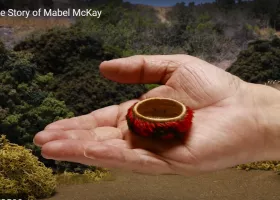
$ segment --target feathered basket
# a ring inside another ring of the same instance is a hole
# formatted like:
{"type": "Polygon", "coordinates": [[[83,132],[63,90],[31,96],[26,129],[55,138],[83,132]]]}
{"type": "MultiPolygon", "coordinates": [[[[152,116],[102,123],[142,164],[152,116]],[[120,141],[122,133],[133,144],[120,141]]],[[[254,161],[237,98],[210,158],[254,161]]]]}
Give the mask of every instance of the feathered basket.
{"type": "Polygon", "coordinates": [[[129,109],[126,117],[129,128],[131,132],[140,136],[150,138],[165,139],[184,138],[190,129],[192,124],[192,120],[194,112],[188,107],[176,100],[168,98],[150,98],[139,102],[135,104],[129,109]]]}

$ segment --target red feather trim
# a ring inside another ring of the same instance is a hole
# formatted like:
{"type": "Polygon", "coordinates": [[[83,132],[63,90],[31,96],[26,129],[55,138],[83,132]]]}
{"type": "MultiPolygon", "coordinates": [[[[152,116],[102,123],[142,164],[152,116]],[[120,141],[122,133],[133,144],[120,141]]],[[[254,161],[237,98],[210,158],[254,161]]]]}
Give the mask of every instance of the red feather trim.
{"type": "Polygon", "coordinates": [[[159,138],[163,139],[184,138],[190,129],[192,124],[193,115],[194,113],[190,108],[186,107],[187,111],[185,117],[180,120],[176,121],[164,122],[153,122],[145,120],[141,118],[137,118],[133,113],[133,109],[136,104],[135,104],[130,108],[129,109],[126,117],[128,124],[129,128],[131,132],[140,136],[147,137],[159,138]]]}

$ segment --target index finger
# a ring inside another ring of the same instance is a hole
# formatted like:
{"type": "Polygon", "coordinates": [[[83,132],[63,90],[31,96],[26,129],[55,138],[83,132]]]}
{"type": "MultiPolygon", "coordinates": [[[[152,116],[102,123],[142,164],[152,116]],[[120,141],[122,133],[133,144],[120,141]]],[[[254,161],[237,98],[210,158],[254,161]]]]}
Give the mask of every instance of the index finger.
{"type": "Polygon", "coordinates": [[[179,67],[183,65],[183,63],[189,62],[197,60],[197,58],[190,56],[184,55],[179,54],[179,55],[144,55],[133,56],[126,58],[122,58],[109,61],[104,61],[106,62],[101,63],[100,68],[101,73],[107,78],[113,81],[121,83],[138,83],[149,84],[156,83],[165,84],[172,75],[173,72],[179,67]]]}
{"type": "Polygon", "coordinates": [[[120,122],[121,121],[125,119],[126,113],[130,106],[131,106],[139,100],[131,100],[126,102],[119,105],[115,105],[96,110],[89,114],[80,116],[78,117],[72,117],[74,118],[60,120],[50,124],[44,129],[48,130],[52,129],[71,130],[87,130],[94,129],[94,128],[106,126],[117,127],[120,122]]]}

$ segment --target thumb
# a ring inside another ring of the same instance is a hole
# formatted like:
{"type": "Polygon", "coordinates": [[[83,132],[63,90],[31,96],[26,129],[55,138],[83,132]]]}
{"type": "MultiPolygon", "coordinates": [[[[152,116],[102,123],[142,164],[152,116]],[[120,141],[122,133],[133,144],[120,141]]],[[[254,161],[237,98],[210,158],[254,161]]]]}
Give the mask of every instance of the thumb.
{"type": "Polygon", "coordinates": [[[137,83],[142,84],[153,84],[151,83],[165,84],[172,75],[175,70],[183,64],[183,62],[190,61],[196,58],[190,56],[184,55],[155,55],[153,56],[147,55],[143,56],[135,56],[124,58],[117,59],[109,61],[105,61],[101,63],[100,68],[101,74],[107,78],[113,81],[121,83],[128,83],[133,84],[137,83]]]}

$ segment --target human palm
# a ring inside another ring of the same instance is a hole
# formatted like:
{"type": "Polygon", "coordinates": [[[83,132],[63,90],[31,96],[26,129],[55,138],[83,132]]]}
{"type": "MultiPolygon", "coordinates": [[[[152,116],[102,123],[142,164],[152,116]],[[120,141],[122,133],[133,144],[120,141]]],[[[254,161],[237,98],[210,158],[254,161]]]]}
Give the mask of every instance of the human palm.
{"type": "Polygon", "coordinates": [[[48,125],[46,129],[36,135],[34,139],[35,144],[42,147],[42,155],[50,159],[67,161],[110,168],[120,168],[137,172],[157,174],[174,174],[193,175],[205,172],[217,170],[248,162],[256,161],[263,150],[263,136],[258,129],[254,113],[255,109],[249,88],[249,84],[230,74],[208,63],[193,57],[184,55],[174,55],[172,56],[135,56],[102,63],[100,67],[101,72],[106,78],[123,83],[161,83],[162,85],[150,91],[137,99],[126,102],[120,105],[115,105],[97,110],[87,115],[59,121],[48,125]],[[126,119],[127,110],[136,102],[151,97],[168,97],[178,100],[194,110],[193,124],[188,136],[185,141],[158,141],[140,137],[130,133],[127,126],[126,119]]]}

